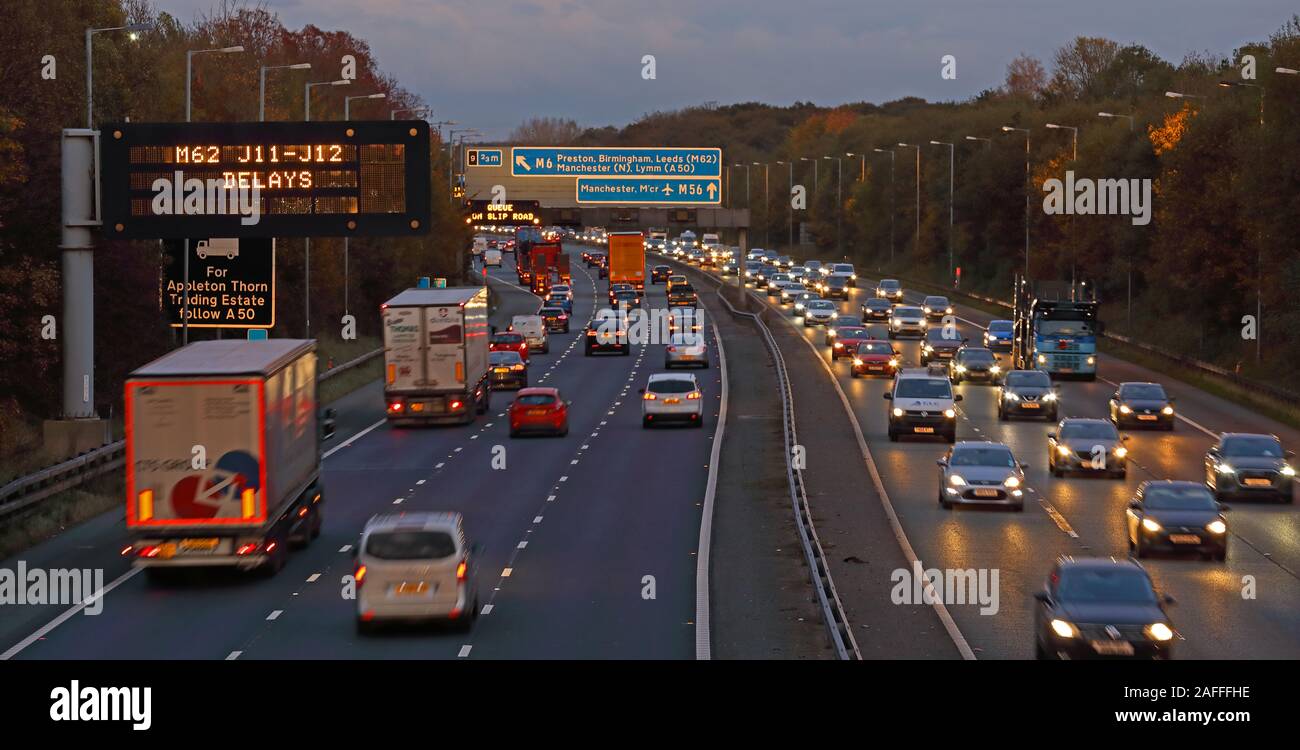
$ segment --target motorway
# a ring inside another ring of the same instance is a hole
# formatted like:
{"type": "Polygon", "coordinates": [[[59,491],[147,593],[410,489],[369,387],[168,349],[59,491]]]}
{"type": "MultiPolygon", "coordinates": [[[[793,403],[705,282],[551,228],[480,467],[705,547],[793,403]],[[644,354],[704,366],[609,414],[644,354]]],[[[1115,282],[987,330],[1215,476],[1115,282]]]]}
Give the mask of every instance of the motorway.
{"type": "MultiPolygon", "coordinates": [[[[1048,473],[1046,435],[1053,427],[1041,421],[997,421],[994,386],[960,384],[958,440],[988,440],[1006,443],[1029,468],[1026,481],[1032,495],[1024,513],[974,508],[942,509],[937,502],[938,472],[935,462],[947,447],[943,442],[889,441],[886,432],[888,379],[851,378],[846,361],[832,363],[820,328],[808,328],[790,318],[788,306],[782,315],[790,335],[777,337],[785,358],[821,359],[816,388],[842,388],[911,546],[928,569],[998,569],[1000,582],[998,613],[982,616],[979,605],[961,604],[947,608],[976,658],[1033,658],[1032,594],[1041,588],[1050,565],[1059,555],[1127,557],[1124,510],[1138,485],[1146,479],[1204,479],[1203,456],[1219,431],[1274,433],[1291,449],[1300,443],[1300,432],[1229,402],[1114,357],[1102,356],[1097,382],[1061,382],[1062,416],[1106,417],[1106,402],[1118,382],[1133,380],[1163,381],[1177,403],[1180,419],[1175,432],[1127,431],[1132,466],[1127,479],[1054,478],[1048,473]]],[[[1143,559],[1159,590],[1177,598],[1169,613],[1183,639],[1176,647],[1176,659],[1300,658],[1300,518],[1294,505],[1234,502],[1228,520],[1232,538],[1225,564],[1178,557],[1143,559]]],[[[842,471],[845,462],[859,460],[856,444],[829,455],[809,451],[808,475],[842,471]]],[[[961,332],[976,342],[982,326],[996,317],[955,303],[961,332]]],[[[839,307],[843,313],[856,315],[878,279],[860,278],[857,287],[839,307]]],[[[841,404],[821,412],[799,411],[800,424],[825,425],[847,418],[841,404]]],[[[919,366],[919,343],[901,338],[896,343],[907,366],[919,366]]],[[[872,601],[845,601],[845,609],[862,611],[891,606],[878,595],[872,601]]],[[[911,291],[907,301],[918,304],[924,294],[911,291]]]]}
{"type": "MultiPolygon", "coordinates": [[[[532,354],[529,384],[556,387],[572,404],[568,437],[509,439],[504,410],[513,396],[496,392],[489,414],[467,427],[392,430],[384,421],[382,392],[377,381],[335,401],[339,433],[327,444],[322,473],[326,502],[323,534],[305,550],[296,551],[275,578],[202,572],[165,585],[153,585],[116,554],[127,538],[120,510],[104,514],[20,555],[29,568],[103,568],[109,591],[101,613],[90,617],[64,607],[25,607],[0,625],[0,653],[7,659],[372,659],[695,658],[696,554],[713,435],[718,425],[721,375],[713,333],[706,329],[713,363],[697,373],[706,402],[704,429],[641,429],[639,391],[649,374],[663,370],[663,345],[633,346],[631,356],[582,356],[582,325],[603,303],[605,286],[574,255],[575,320],[570,334],[551,333],[550,354],[532,354]],[[464,513],[467,535],[481,546],[476,570],[482,612],[471,633],[407,628],[362,637],[354,631],[355,603],[341,598],[342,578],[352,572],[351,546],[370,515],[405,510],[449,510],[464,513]],[[506,469],[492,469],[495,446],[505,446],[506,469]],[[644,598],[645,576],[654,576],[654,598],[644,598]]],[[[538,298],[514,285],[514,268],[491,270],[500,303],[491,321],[504,329],[512,315],[536,312],[538,298]]],[[[661,287],[647,287],[646,308],[667,306],[661,287]]]]}

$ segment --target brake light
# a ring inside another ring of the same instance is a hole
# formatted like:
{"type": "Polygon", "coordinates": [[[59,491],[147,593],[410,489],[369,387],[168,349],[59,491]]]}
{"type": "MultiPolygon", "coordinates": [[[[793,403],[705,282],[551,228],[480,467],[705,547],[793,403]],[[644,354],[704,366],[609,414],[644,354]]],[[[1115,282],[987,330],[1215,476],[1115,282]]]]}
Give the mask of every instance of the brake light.
{"type": "Polygon", "coordinates": [[[656,400],[657,398],[656,394],[650,392],[644,393],[643,399],[648,401],[649,400],[656,400]]]}
{"type": "Polygon", "coordinates": [[[667,347],[667,351],[670,352],[674,352],[676,351],[676,347],[672,345],[671,345],[667,347]]]}
{"type": "Polygon", "coordinates": [[[698,391],[693,391],[687,395],[688,400],[697,400],[701,398],[701,393],[698,391]]]}
{"type": "Polygon", "coordinates": [[[357,586],[360,587],[363,583],[367,573],[367,569],[365,565],[358,565],[354,573],[354,579],[357,586]]]}
{"type": "Polygon", "coordinates": [[[259,543],[245,543],[239,547],[236,551],[237,556],[246,556],[252,554],[257,551],[259,547],[259,543]]]}
{"type": "Polygon", "coordinates": [[[141,548],[138,553],[139,557],[148,558],[157,557],[160,553],[160,547],[152,545],[148,545],[141,548]]]}
{"type": "Polygon", "coordinates": [[[462,402],[458,400],[453,400],[450,405],[450,409],[455,410],[461,408],[462,402]]]}
{"type": "Polygon", "coordinates": [[[399,401],[396,401],[389,404],[389,412],[399,412],[403,411],[404,407],[403,403],[399,401]]]}
{"type": "Polygon", "coordinates": [[[458,582],[465,582],[467,575],[467,560],[463,560],[459,562],[456,571],[456,577],[458,582]]]}

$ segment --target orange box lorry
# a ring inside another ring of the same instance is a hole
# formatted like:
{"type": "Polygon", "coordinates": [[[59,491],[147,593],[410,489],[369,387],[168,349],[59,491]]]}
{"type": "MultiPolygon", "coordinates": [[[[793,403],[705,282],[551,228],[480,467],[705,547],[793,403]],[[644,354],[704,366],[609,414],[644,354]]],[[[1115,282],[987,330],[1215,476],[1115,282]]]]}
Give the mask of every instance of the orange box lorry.
{"type": "Polygon", "coordinates": [[[644,291],[645,283],[645,263],[644,236],[639,232],[613,232],[608,234],[609,284],[626,283],[631,284],[639,291],[644,291]]]}

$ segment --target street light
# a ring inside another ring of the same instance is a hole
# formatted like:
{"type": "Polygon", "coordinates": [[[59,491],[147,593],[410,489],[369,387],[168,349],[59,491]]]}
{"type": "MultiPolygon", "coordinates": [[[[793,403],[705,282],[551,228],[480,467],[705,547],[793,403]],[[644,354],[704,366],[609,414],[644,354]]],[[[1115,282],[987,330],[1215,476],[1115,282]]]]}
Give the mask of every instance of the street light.
{"type": "MultiPolygon", "coordinates": [[[[345,315],[349,313],[349,288],[350,252],[350,236],[344,236],[345,277],[344,296],[344,309],[345,315]]],[[[386,99],[386,93],[381,92],[368,95],[345,96],[345,107],[344,120],[350,120],[350,101],[358,99],[386,99]]]]}
{"type": "Polygon", "coordinates": [[[148,30],[153,27],[149,24],[130,24],[125,26],[98,28],[85,28],[86,79],[87,101],[87,129],[93,129],[93,53],[92,36],[97,33],[127,30],[129,41],[138,41],[138,32],[148,30]]]}
{"type": "MultiPolygon", "coordinates": [[[[1257,303],[1256,326],[1256,363],[1262,362],[1261,336],[1262,316],[1262,242],[1257,236],[1257,303]]],[[[1260,95],[1259,104],[1259,123],[1262,128],[1264,124],[1264,105],[1266,89],[1262,85],[1238,81],[1220,80],[1217,85],[1224,88],[1243,87],[1254,88],[1258,90],[1260,95]]],[[[1280,73],[1285,69],[1277,68],[1280,73]]]]}
{"type": "MultiPolygon", "coordinates": [[[[198,50],[186,50],[185,117],[187,123],[191,121],[192,102],[191,97],[192,62],[193,55],[209,53],[227,54],[243,52],[244,48],[239,45],[228,47],[198,50]]],[[[182,263],[183,281],[183,304],[182,343],[187,345],[190,314],[189,293],[190,280],[189,269],[190,242],[187,237],[183,244],[183,259],[182,263]]]]}
{"type": "Polygon", "coordinates": [[[288,69],[299,70],[312,68],[310,63],[301,63],[297,64],[293,64],[270,66],[261,66],[259,73],[259,121],[265,121],[265,92],[266,74],[267,70],[288,69]]]}
{"type": "Polygon", "coordinates": [[[873,148],[873,152],[880,153],[887,153],[890,157],[890,263],[892,271],[895,258],[895,190],[894,186],[896,153],[891,149],[873,148]]]}
{"type": "Polygon", "coordinates": [[[788,247],[792,248],[794,244],[793,231],[793,202],[792,198],[793,190],[793,163],[780,160],[778,159],[777,164],[783,164],[788,166],[789,174],[789,183],[787,196],[789,205],[788,220],[788,247]]]}
{"type": "Polygon", "coordinates": [[[919,242],[920,238],[920,181],[921,177],[920,168],[920,148],[919,144],[910,144],[899,142],[897,147],[908,147],[916,149],[916,169],[915,174],[916,196],[916,204],[915,208],[916,220],[916,226],[914,234],[914,253],[919,260],[920,254],[919,242]]]}
{"type": "MultiPolygon", "coordinates": [[[[310,237],[304,237],[304,284],[305,338],[310,338],[310,237]]],[[[330,81],[308,82],[304,84],[304,121],[310,121],[311,112],[312,91],[313,87],[350,85],[351,81],[347,78],[330,81]]]]}
{"type": "Polygon", "coordinates": [[[368,95],[346,96],[345,99],[345,111],[344,120],[350,120],[350,101],[362,99],[386,99],[386,93],[381,92],[368,95]]]}
{"type": "Polygon", "coordinates": [[[1011,126],[1002,126],[1001,131],[1006,132],[1023,132],[1025,136],[1025,178],[1024,187],[1025,209],[1024,237],[1025,255],[1025,278],[1028,279],[1030,271],[1029,256],[1030,198],[1030,130],[1026,128],[1019,128],[1011,126]]]}
{"type": "Polygon", "coordinates": [[[843,259],[842,233],[842,224],[841,220],[842,212],[842,157],[823,156],[823,158],[829,160],[835,160],[837,163],[837,186],[836,197],[837,251],[843,259]]]}
{"type": "Polygon", "coordinates": [[[1258,90],[1260,95],[1259,104],[1259,124],[1264,125],[1264,112],[1265,94],[1266,90],[1262,85],[1240,81],[1220,80],[1217,85],[1223,88],[1231,88],[1238,87],[1253,88],[1258,90]]]}
{"type": "Polygon", "coordinates": [[[991,148],[992,144],[992,139],[988,138],[972,136],[968,135],[969,136],[965,136],[965,140],[972,141],[978,141],[986,143],[986,148],[991,148]]]}
{"type": "Polygon", "coordinates": [[[765,171],[764,174],[764,244],[770,246],[770,225],[769,216],[770,204],[769,185],[770,165],[767,163],[752,162],[753,166],[763,166],[765,171]]]}
{"type": "Polygon", "coordinates": [[[1112,113],[1111,112],[1097,112],[1097,116],[1104,118],[1118,118],[1127,119],[1130,131],[1132,132],[1134,128],[1134,117],[1130,115],[1112,113]]]}
{"type": "Polygon", "coordinates": [[[856,156],[860,158],[861,162],[860,167],[860,176],[859,181],[865,181],[865,154],[856,154],[853,152],[846,152],[845,156],[852,158],[856,156]]]}
{"type": "Polygon", "coordinates": [[[390,113],[390,120],[395,120],[398,113],[409,112],[411,113],[422,114],[427,117],[432,114],[430,107],[417,107],[415,108],[401,108],[393,109],[390,113]]]}
{"type": "Polygon", "coordinates": [[[1071,131],[1072,135],[1072,161],[1077,161],[1077,149],[1078,127],[1072,126],[1066,126],[1053,123],[1048,123],[1044,126],[1050,129],[1063,129],[1071,131]]]}
{"type": "Polygon", "coordinates": [[[953,239],[954,217],[954,194],[955,172],[955,144],[950,142],[944,142],[932,139],[929,144],[949,147],[950,165],[949,206],[950,211],[948,239],[949,259],[949,277],[953,278],[954,268],[954,250],[953,239]]]}
{"type": "Polygon", "coordinates": [[[194,50],[188,50],[186,53],[186,85],[185,91],[186,109],[186,122],[191,122],[191,94],[192,60],[193,56],[198,54],[213,53],[227,54],[243,52],[245,48],[241,45],[236,45],[227,47],[210,49],[194,50]]]}
{"type": "Polygon", "coordinates": [[[350,85],[351,81],[347,79],[338,79],[340,80],[312,82],[305,83],[304,88],[304,121],[310,121],[311,117],[312,88],[324,86],[335,86],[350,85]]]}
{"type": "Polygon", "coordinates": [[[747,210],[751,208],[750,190],[750,165],[746,164],[736,163],[732,167],[744,167],[746,170],[746,208],[747,210]]]}
{"type": "Polygon", "coordinates": [[[1207,98],[1203,95],[1198,95],[1178,92],[1170,91],[1166,91],[1164,95],[1168,98],[1179,99],[1198,99],[1203,100],[1207,98]]]}

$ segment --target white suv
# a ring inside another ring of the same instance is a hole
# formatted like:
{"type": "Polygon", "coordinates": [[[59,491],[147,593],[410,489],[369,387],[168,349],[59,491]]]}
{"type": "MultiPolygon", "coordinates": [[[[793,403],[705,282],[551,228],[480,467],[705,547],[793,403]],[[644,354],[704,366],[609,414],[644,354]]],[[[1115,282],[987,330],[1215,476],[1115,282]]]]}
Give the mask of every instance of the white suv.
{"type": "Polygon", "coordinates": [[[928,322],[922,308],[910,306],[897,306],[892,310],[888,332],[889,339],[893,339],[903,335],[914,335],[919,338],[924,336],[928,327],[928,322]]]}
{"type": "Polygon", "coordinates": [[[884,399],[891,401],[888,420],[888,436],[891,441],[897,441],[901,435],[941,436],[949,443],[955,443],[957,416],[955,403],[962,400],[962,394],[954,394],[951,383],[945,374],[933,374],[926,369],[908,368],[899,372],[894,381],[891,392],[883,394],[884,399]]]}
{"type": "Polygon", "coordinates": [[[695,427],[700,427],[703,422],[703,398],[695,376],[691,374],[662,373],[649,376],[646,388],[642,388],[642,424],[645,429],[661,423],[675,421],[688,423],[695,427]]]}
{"type": "Polygon", "coordinates": [[[451,512],[408,512],[374,516],[367,522],[354,552],[358,632],[366,633],[381,621],[449,620],[468,631],[478,613],[478,601],[472,568],[471,549],[464,532],[462,515],[451,512]]]}

